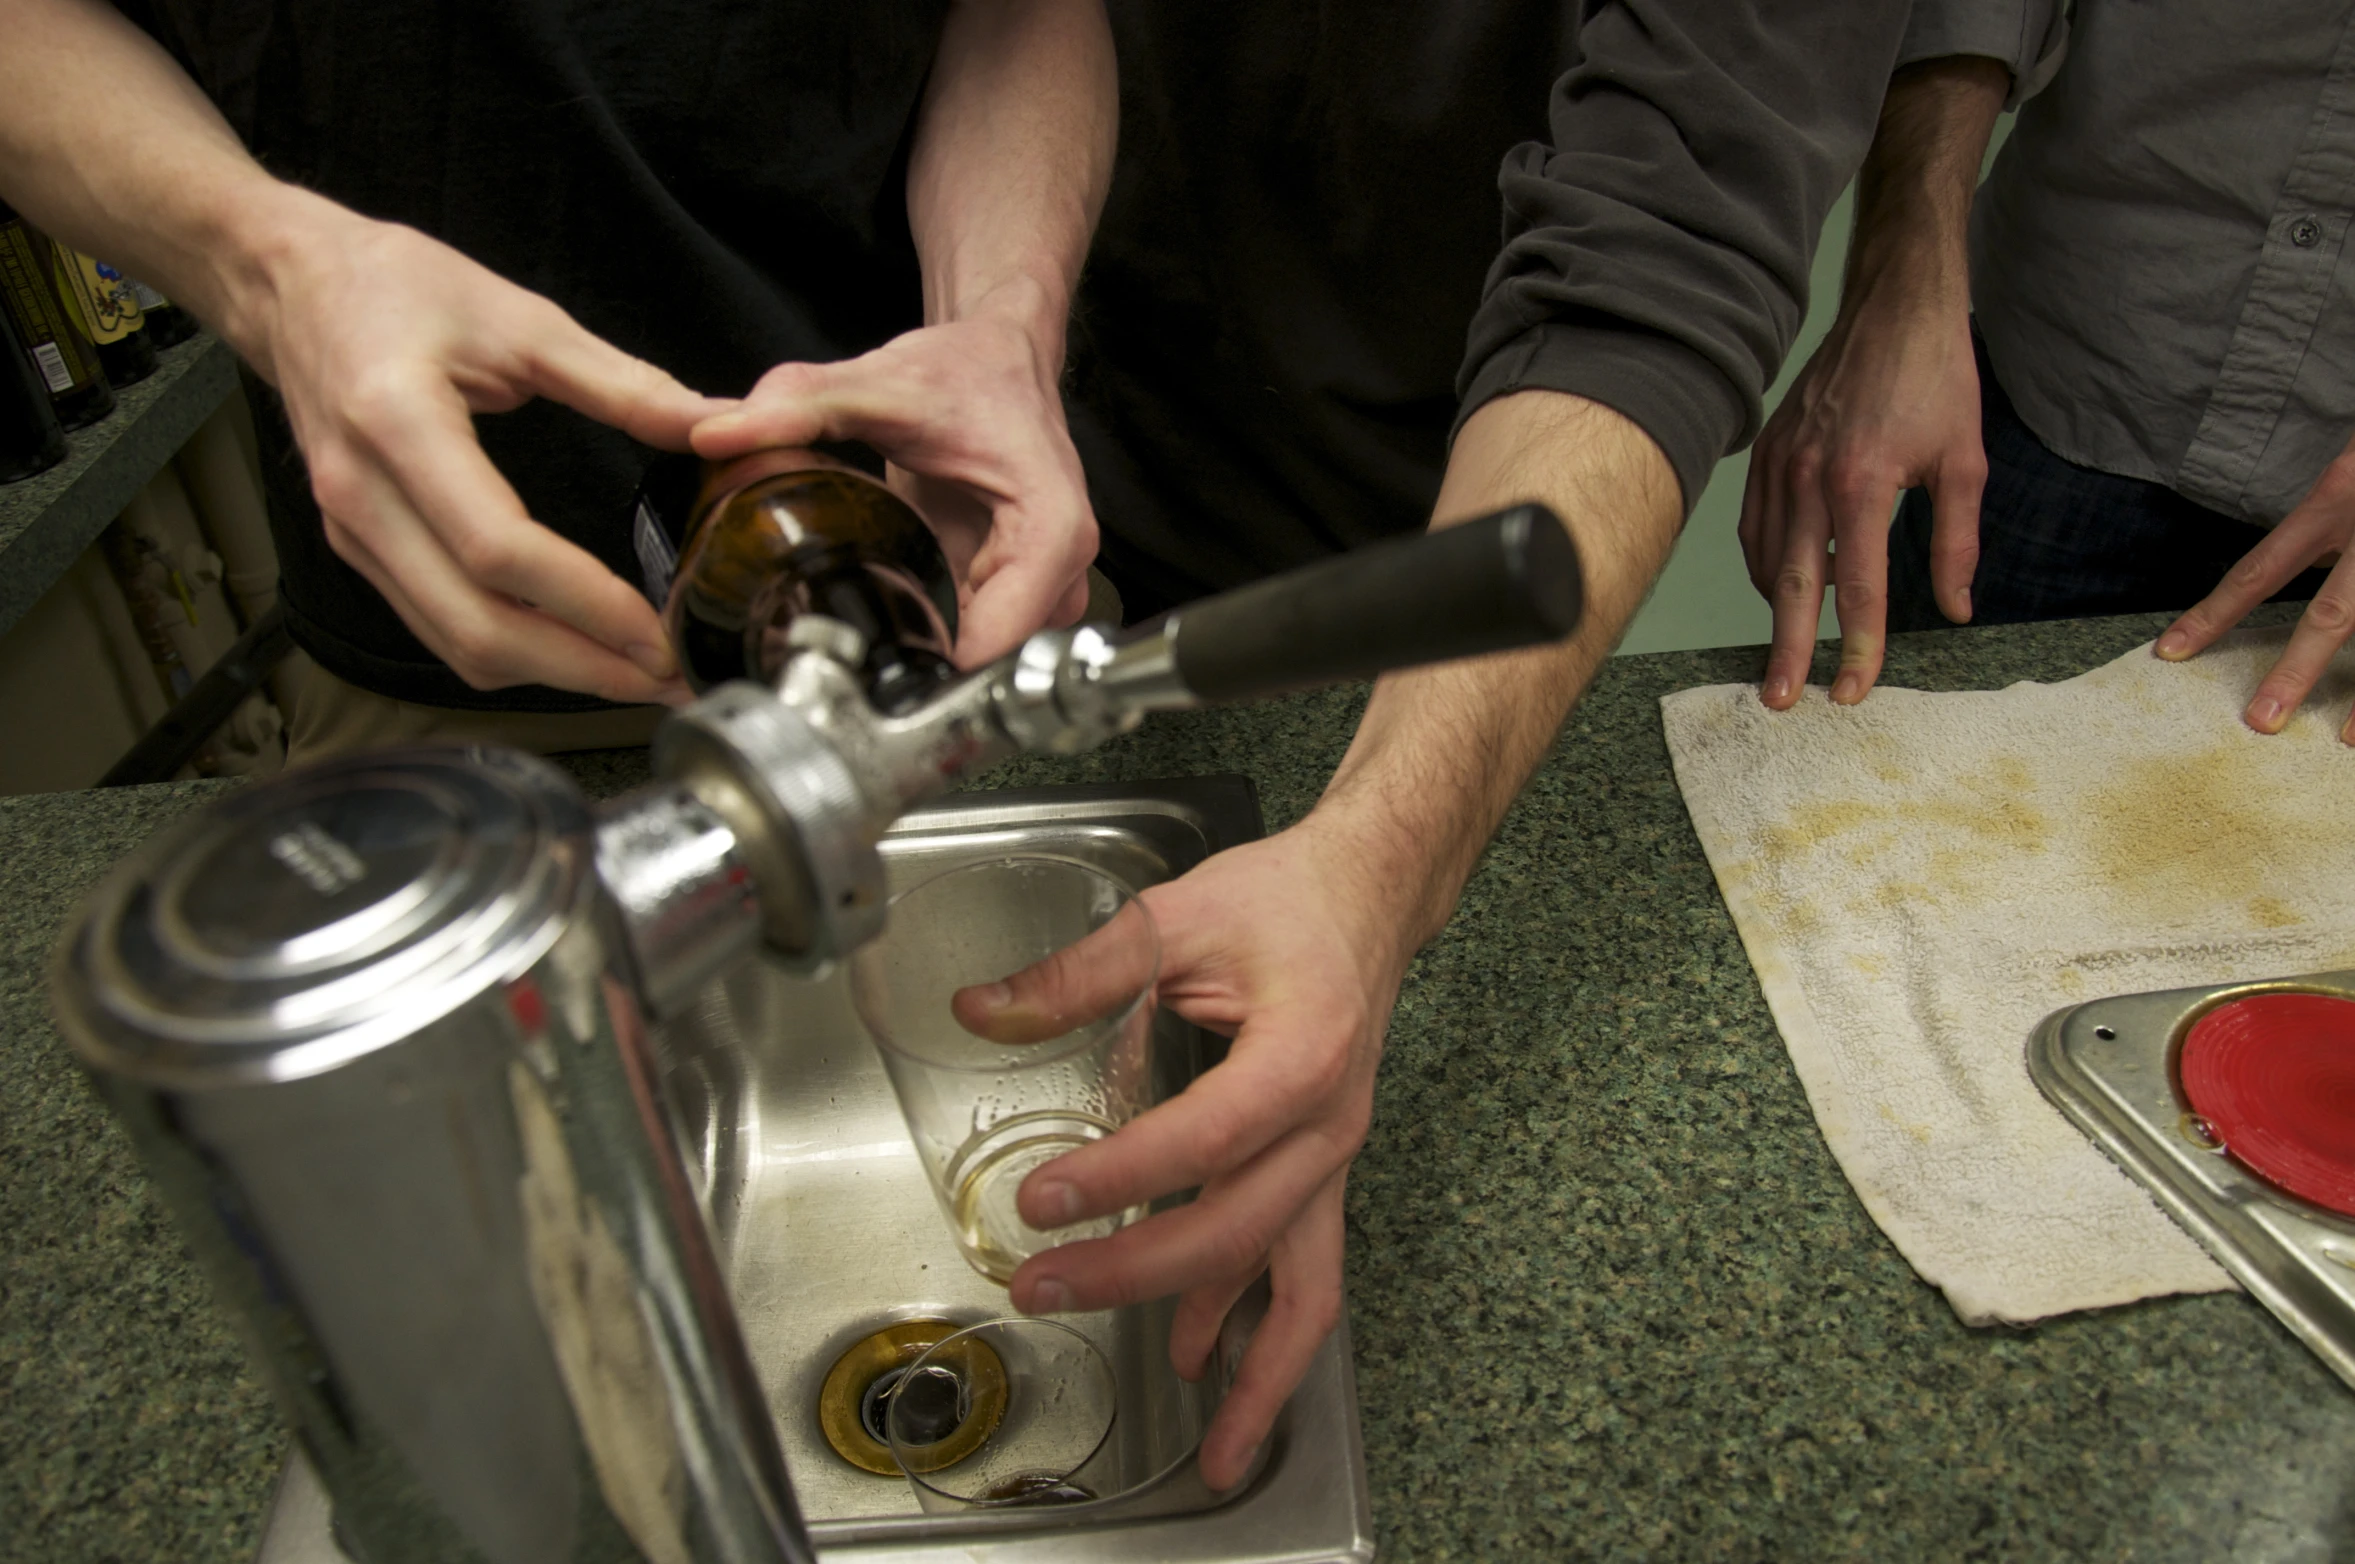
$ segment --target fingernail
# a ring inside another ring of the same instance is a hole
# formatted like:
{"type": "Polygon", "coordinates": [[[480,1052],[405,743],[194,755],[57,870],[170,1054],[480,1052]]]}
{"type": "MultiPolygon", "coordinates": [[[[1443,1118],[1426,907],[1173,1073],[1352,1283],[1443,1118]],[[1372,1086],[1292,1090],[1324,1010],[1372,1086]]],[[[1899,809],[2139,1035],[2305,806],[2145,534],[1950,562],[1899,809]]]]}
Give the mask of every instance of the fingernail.
{"type": "Polygon", "coordinates": [[[2156,655],[2164,659],[2173,660],[2182,656],[2188,647],[2189,636],[2178,630],[2170,629],[2159,638],[2154,647],[2156,655]]]}
{"type": "Polygon", "coordinates": [[[1970,591],[1966,588],[1959,593],[1959,602],[1962,613],[1962,622],[1967,622],[1973,613],[1970,591]]]}
{"type": "Polygon", "coordinates": [[[701,432],[724,434],[735,432],[746,423],[746,415],[740,411],[731,411],[714,415],[702,421],[698,427],[701,432]]]}
{"type": "Polygon", "coordinates": [[[1061,1281],[1050,1278],[1039,1281],[1030,1289],[1030,1302],[1025,1312],[1036,1315],[1063,1312],[1070,1308],[1071,1302],[1069,1290],[1061,1281]]]}
{"type": "Polygon", "coordinates": [[[2278,731],[2284,717],[2284,709],[2281,702],[2270,697],[2262,697],[2252,702],[2247,713],[2247,719],[2250,725],[2268,734],[2278,731]]]}
{"type": "Polygon", "coordinates": [[[977,1002],[985,1008],[994,1010],[1004,1008],[1012,1001],[1013,993],[1011,986],[1003,982],[994,982],[989,984],[976,986],[974,991],[977,1002]]]}
{"type": "Polygon", "coordinates": [[[1854,704],[1862,698],[1863,691],[1861,677],[1851,674],[1842,674],[1836,680],[1829,699],[1838,704],[1854,704]]]}
{"type": "Polygon", "coordinates": [[[651,643],[635,643],[628,648],[627,654],[632,662],[650,677],[660,680],[667,680],[677,675],[678,667],[668,646],[651,643]]]}
{"type": "Polygon", "coordinates": [[[1081,1197],[1076,1187],[1064,1182],[1056,1181],[1042,1184],[1037,1191],[1037,1203],[1047,1211],[1053,1219],[1050,1226],[1064,1226],[1079,1219],[1081,1213],[1081,1197]]]}
{"type": "Polygon", "coordinates": [[[1764,700],[1769,704],[1779,703],[1787,699],[1790,691],[1790,682],[1787,676],[1778,674],[1768,678],[1762,693],[1764,700]]]}

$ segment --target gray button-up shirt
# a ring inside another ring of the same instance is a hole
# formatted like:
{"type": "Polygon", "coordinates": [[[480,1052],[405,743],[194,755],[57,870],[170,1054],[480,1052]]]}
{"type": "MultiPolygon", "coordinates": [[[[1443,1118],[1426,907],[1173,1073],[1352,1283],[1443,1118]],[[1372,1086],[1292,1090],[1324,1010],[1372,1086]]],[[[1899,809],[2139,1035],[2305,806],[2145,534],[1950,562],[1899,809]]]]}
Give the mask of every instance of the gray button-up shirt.
{"type": "MultiPolygon", "coordinates": [[[[2078,464],[2165,484],[2206,507],[2268,525],[2296,506],[2355,431],[2355,269],[2346,242],[2355,200],[2355,5],[2346,0],[2254,0],[2226,6],[2192,0],[2077,0],[2064,60],[2046,89],[2026,103],[1976,203],[1972,227],[1973,305],[2000,383],[2032,430],[2057,453],[2078,464]]],[[[2034,82],[2036,61],[2017,51],[2008,57],[2016,75],[2034,82]]],[[[1941,0],[1919,0],[1920,19],[1941,0]]]]}

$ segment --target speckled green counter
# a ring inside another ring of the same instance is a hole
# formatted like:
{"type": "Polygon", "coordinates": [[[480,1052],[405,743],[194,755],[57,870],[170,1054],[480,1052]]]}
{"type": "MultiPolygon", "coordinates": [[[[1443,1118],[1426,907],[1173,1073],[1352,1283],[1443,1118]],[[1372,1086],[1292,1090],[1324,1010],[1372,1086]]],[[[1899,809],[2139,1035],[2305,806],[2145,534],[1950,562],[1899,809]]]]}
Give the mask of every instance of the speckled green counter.
{"type": "MultiPolygon", "coordinates": [[[[1655,702],[1672,688],[1755,676],[1757,651],[1626,658],[1610,667],[1501,833],[1454,922],[1416,965],[1393,1026],[1373,1134],[1350,1185],[1350,1312],[1377,1524],[1390,1560],[1563,1554],[1626,1559],[2335,1559],[2355,1554],[2355,1399],[2245,1296],[2163,1300],[2023,1331],[1967,1331],[1899,1259],[1853,1199],[1815,1129],[1674,789],[1655,702]]],[[[204,794],[197,786],[0,800],[0,1553],[11,1560],[245,1560],[284,1442],[116,1134],[79,1086],[45,1017],[42,964],[63,911],[119,852],[204,794]]],[[[1273,825],[1303,813],[1346,741],[1360,693],[1165,720],[1096,756],[1009,766],[992,781],[1111,780],[1233,770],[1258,777],[1273,825]]],[[[1922,688],[1980,688],[2079,673],[2153,634],[2157,620],[2122,620],[1898,638],[1889,679],[1922,688]]],[[[599,791],[635,780],[636,757],[595,757],[575,767],[599,791]]]]}

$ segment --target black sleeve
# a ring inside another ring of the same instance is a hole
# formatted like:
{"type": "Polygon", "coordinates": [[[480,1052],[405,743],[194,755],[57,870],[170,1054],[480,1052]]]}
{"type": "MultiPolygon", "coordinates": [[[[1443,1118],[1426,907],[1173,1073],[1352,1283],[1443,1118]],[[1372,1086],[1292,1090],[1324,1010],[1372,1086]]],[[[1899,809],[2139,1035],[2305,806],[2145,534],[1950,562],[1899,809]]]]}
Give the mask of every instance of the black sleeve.
{"type": "Polygon", "coordinates": [[[1863,158],[1909,16],[1906,0],[1587,0],[1572,68],[1555,83],[1548,108],[1552,144],[1526,143],[1508,153],[1500,175],[1505,237],[1469,331],[1457,425],[1489,399],[1526,388],[1572,392],[1613,407],[1643,427],[1669,456],[1691,509],[1717,460],[1757,434],[1763,400],[1804,314],[1811,257],[1827,212],[1863,158]]]}

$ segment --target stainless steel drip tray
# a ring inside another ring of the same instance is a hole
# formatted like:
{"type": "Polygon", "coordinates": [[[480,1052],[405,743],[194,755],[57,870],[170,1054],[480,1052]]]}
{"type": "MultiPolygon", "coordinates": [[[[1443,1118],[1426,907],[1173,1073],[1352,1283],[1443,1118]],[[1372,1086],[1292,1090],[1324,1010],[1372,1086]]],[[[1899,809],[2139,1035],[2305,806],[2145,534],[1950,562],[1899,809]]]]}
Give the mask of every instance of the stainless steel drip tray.
{"type": "MultiPolygon", "coordinates": [[[[1225,1500],[1202,1487],[1191,1454],[1216,1404],[1216,1388],[1179,1382],[1167,1363],[1168,1302],[1070,1319],[1094,1337],[1116,1367],[1120,1409],[1097,1503],[950,1516],[922,1515],[904,1478],[865,1473],[830,1447],[819,1427],[820,1386],[842,1351],[879,1328],[919,1317],[966,1323],[1011,1312],[1006,1293],[964,1264],[916,1158],[879,1060],[855,1018],[840,976],[813,984],[760,964],[737,972],[664,1030],[670,1085],[729,1270],[735,1302],[811,1536],[827,1559],[1098,1560],[1113,1557],[1211,1561],[1365,1559],[1372,1555],[1369,1505],[1346,1332],[1327,1340],[1279,1424],[1257,1476],[1225,1500]]],[[[1168,879],[1260,831],[1255,798],[1241,777],[958,795],[910,814],[882,844],[893,891],[954,867],[1008,854],[1045,853],[1082,860],[1140,887],[1168,879]]],[[[324,1499],[298,1459],[274,1503],[261,1554],[265,1564],[334,1564],[324,1499]]],[[[1222,1042],[1164,1014],[1155,1037],[1166,1097],[1218,1058],[1222,1042]]]]}
{"type": "Polygon", "coordinates": [[[2139,1180],[2178,1223],[2351,1387],[2355,1387],[2355,1223],[2291,1195],[2256,1176],[2203,1136],[2179,1084],[2178,1061],[2184,1038],[2201,1016],[2232,1001],[2263,993],[2306,992],[2355,999],[2355,970],[2299,977],[2112,997],[2075,1005],[2049,1016],[2032,1035],[2026,1054],[2030,1074],[2049,1099],[2117,1163],[2139,1180]]]}

